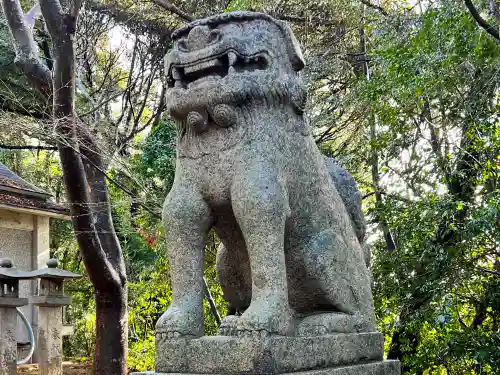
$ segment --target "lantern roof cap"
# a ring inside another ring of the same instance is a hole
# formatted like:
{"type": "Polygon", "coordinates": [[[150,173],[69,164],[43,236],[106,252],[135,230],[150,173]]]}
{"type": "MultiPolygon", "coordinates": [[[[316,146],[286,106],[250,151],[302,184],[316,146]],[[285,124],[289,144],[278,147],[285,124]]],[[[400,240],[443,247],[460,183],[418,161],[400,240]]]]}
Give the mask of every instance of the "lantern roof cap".
{"type": "Polygon", "coordinates": [[[70,279],[81,278],[82,276],[78,274],[65,270],[58,268],[59,263],[57,259],[50,259],[46,263],[47,267],[29,272],[32,277],[50,279],[70,279]]]}
{"type": "Polygon", "coordinates": [[[11,279],[24,280],[33,278],[30,272],[24,271],[18,268],[13,266],[12,260],[8,258],[2,258],[0,261],[0,279],[11,279]]]}

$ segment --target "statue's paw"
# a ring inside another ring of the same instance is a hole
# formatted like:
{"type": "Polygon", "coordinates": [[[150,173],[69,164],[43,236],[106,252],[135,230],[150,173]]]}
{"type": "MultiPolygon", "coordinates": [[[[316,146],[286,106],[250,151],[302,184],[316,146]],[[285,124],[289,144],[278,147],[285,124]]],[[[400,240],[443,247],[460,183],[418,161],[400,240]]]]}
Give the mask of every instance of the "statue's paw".
{"type": "Polygon", "coordinates": [[[237,336],[237,324],[239,317],[240,316],[232,315],[228,315],[223,319],[219,328],[219,331],[220,335],[225,336],[237,336]]]}
{"type": "Polygon", "coordinates": [[[165,339],[170,339],[186,337],[191,338],[201,337],[203,334],[203,322],[201,312],[198,312],[187,309],[180,308],[176,306],[172,305],[167,310],[159,319],[156,325],[156,334],[165,339]]]}
{"type": "Polygon", "coordinates": [[[253,301],[250,306],[237,321],[237,328],[238,336],[246,337],[247,336],[253,336],[258,333],[261,337],[267,334],[290,335],[293,333],[294,325],[294,318],[291,308],[285,303],[275,303],[266,299],[253,301]]]}
{"type": "Polygon", "coordinates": [[[195,338],[195,336],[183,335],[179,332],[167,331],[163,332],[158,332],[156,333],[158,338],[162,340],[170,340],[178,338],[195,338]]]}
{"type": "Polygon", "coordinates": [[[351,315],[342,313],[324,313],[305,317],[296,325],[295,335],[300,336],[318,336],[336,333],[375,332],[377,327],[364,317],[358,314],[351,315]]]}
{"type": "Polygon", "coordinates": [[[245,339],[258,340],[264,341],[272,335],[273,334],[265,330],[261,330],[259,331],[257,330],[253,331],[243,330],[239,330],[237,333],[238,337],[245,339]]]}

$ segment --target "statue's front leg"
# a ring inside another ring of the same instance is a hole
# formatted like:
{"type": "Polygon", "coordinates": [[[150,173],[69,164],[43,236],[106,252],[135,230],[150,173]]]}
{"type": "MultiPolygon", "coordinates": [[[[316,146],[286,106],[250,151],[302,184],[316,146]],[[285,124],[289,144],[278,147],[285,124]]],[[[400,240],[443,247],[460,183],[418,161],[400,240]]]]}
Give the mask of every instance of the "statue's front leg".
{"type": "Polygon", "coordinates": [[[258,331],[286,335],[293,331],[293,315],[289,306],[284,247],[285,223],[290,211],[288,203],[288,195],[285,187],[272,163],[263,160],[255,161],[236,171],[231,191],[233,211],[244,237],[250,262],[252,282],[252,296],[250,305],[238,320],[237,329],[239,334],[258,331]]]}
{"type": "Polygon", "coordinates": [[[163,220],[166,232],[166,242],[170,267],[172,291],[172,301],[170,306],[157,322],[156,329],[158,334],[164,334],[167,338],[180,337],[199,337],[203,335],[203,252],[207,235],[212,223],[210,210],[200,193],[191,187],[175,183],[165,202],[163,210],[163,220]]]}

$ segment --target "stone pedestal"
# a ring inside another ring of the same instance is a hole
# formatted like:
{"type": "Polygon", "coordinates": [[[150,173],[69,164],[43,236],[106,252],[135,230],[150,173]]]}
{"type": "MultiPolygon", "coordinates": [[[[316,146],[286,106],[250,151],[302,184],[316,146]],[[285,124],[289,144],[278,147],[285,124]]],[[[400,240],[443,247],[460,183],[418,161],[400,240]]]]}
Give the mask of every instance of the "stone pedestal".
{"type": "Polygon", "coordinates": [[[335,334],[311,337],[259,336],[242,337],[220,336],[208,336],[197,339],[167,339],[157,338],[156,374],[190,374],[251,375],[297,374],[312,375],[351,375],[399,375],[399,362],[383,361],[383,338],[381,333],[373,333],[335,334]]]}
{"type": "MultiPolygon", "coordinates": [[[[398,361],[383,361],[381,362],[371,362],[349,366],[339,366],[316,370],[296,372],[282,374],[285,375],[400,375],[400,365],[398,361]]],[[[132,373],[132,375],[194,375],[194,374],[170,373],[140,372],[142,373],[132,373]]],[[[211,375],[209,374],[196,374],[197,375],[211,375]]],[[[224,373],[219,375],[225,375],[224,373]]]]}
{"type": "Polygon", "coordinates": [[[28,300],[24,298],[10,298],[0,297],[0,375],[16,375],[17,367],[17,346],[16,335],[18,328],[17,313],[16,308],[27,305],[28,304],[28,300]]]}

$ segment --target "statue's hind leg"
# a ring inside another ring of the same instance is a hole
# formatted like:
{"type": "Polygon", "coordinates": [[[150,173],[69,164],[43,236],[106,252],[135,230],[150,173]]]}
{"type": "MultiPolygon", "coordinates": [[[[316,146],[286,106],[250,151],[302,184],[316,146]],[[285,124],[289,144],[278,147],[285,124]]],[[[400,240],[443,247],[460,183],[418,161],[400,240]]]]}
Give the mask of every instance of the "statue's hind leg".
{"type": "MultiPolygon", "coordinates": [[[[365,265],[361,250],[358,255],[355,249],[350,249],[341,236],[331,228],[317,234],[304,246],[300,250],[300,255],[304,261],[304,266],[309,278],[315,280],[327,299],[338,312],[352,316],[353,321],[349,324],[357,331],[376,331],[373,302],[369,272],[365,265]]],[[[345,319],[332,315],[331,331],[346,331],[345,319]],[[342,327],[334,327],[337,320],[342,327]]]]}

